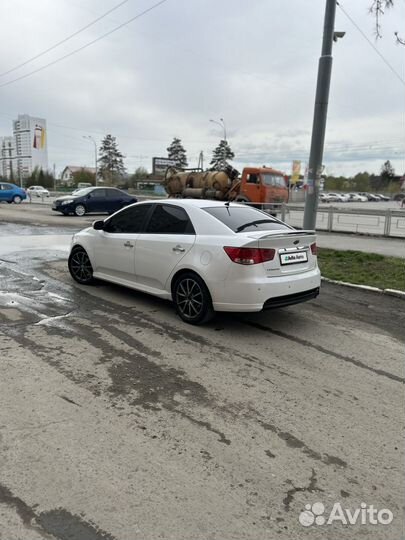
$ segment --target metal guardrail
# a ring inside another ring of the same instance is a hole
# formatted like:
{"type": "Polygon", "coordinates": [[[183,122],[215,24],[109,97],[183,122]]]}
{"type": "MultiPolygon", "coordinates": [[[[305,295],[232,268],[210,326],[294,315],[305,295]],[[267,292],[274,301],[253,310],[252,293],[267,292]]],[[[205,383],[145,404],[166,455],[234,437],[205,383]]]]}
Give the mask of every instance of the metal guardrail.
{"type": "MultiPolygon", "coordinates": [[[[325,207],[318,207],[316,226],[316,230],[324,230],[330,232],[343,232],[401,238],[405,238],[405,210],[386,209],[382,210],[377,209],[339,208],[331,206],[325,207]]],[[[286,204],[261,204],[260,206],[263,210],[275,215],[280,219],[293,226],[298,228],[302,227],[304,207],[292,204],[286,204]]]]}

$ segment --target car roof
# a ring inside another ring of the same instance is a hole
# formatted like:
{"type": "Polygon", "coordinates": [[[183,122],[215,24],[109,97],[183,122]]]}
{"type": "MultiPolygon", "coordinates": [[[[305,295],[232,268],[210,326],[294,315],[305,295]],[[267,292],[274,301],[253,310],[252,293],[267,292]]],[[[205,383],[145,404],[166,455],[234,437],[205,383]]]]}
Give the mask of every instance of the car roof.
{"type": "MultiPolygon", "coordinates": [[[[184,207],[210,208],[215,207],[223,207],[227,201],[221,201],[206,199],[191,199],[169,198],[163,199],[151,199],[139,202],[157,203],[166,204],[171,204],[184,207]]],[[[234,202],[231,202],[232,207],[242,207],[246,208],[246,205],[234,202]]]]}
{"type": "Polygon", "coordinates": [[[94,186],[90,185],[79,189],[87,189],[91,188],[96,190],[105,189],[120,189],[114,186],[94,186]]]}

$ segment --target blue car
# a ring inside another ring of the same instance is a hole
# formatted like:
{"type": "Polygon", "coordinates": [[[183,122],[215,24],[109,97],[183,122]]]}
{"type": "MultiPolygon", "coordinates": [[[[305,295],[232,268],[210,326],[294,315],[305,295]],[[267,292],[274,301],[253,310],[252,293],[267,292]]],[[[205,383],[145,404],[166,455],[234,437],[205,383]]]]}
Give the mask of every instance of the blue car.
{"type": "Polygon", "coordinates": [[[88,213],[106,213],[111,214],[128,205],[137,202],[137,198],[132,196],[125,192],[119,189],[110,187],[92,187],[78,190],[70,195],[61,197],[55,200],[51,209],[60,212],[66,215],[73,214],[77,216],[83,216],[88,213]]]}
{"type": "Polygon", "coordinates": [[[25,190],[14,184],[6,182],[0,182],[0,202],[6,201],[8,203],[13,203],[18,204],[27,198],[27,194],[26,194],[25,190]]]}

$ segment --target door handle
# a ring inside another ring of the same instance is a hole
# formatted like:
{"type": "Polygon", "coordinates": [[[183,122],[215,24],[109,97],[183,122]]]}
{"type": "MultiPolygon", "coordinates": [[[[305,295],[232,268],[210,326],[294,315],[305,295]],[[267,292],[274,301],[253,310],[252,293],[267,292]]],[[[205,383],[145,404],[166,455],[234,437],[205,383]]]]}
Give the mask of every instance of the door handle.
{"type": "Polygon", "coordinates": [[[125,245],[123,246],[128,247],[130,248],[134,247],[134,246],[131,242],[127,241],[123,244],[125,245]]]}
{"type": "Polygon", "coordinates": [[[185,248],[181,247],[183,246],[178,245],[174,247],[171,249],[175,252],[177,252],[181,253],[185,252],[185,248]]]}

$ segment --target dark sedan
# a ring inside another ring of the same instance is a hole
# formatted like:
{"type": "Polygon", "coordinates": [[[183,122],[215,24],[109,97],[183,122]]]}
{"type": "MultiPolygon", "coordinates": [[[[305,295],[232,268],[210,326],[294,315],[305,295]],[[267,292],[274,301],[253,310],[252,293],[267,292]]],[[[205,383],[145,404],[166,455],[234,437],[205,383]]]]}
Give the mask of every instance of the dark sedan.
{"type": "Polygon", "coordinates": [[[111,214],[128,205],[137,202],[137,198],[132,196],[125,192],[116,188],[108,187],[92,187],[82,189],[77,191],[73,194],[56,199],[52,206],[52,210],[61,212],[65,215],[73,214],[77,216],[83,216],[87,213],[106,213],[111,214]]]}

